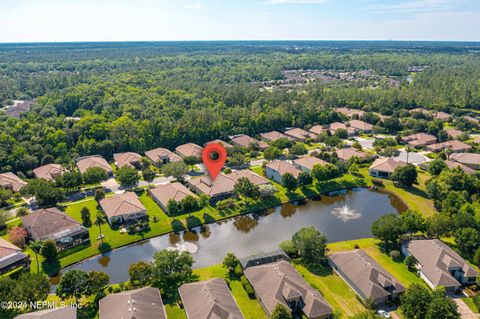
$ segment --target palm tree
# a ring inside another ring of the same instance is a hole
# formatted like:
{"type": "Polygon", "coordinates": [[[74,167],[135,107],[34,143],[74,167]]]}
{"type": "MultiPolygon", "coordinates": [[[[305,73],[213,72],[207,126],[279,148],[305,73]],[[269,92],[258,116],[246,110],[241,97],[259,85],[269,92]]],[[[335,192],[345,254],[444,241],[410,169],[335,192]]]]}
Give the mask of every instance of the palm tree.
{"type": "Polygon", "coordinates": [[[407,165],[409,162],[409,153],[412,152],[412,148],[410,147],[406,147],[407,159],[406,157],[407,161],[406,159],[407,165]]]}
{"type": "Polygon", "coordinates": [[[104,237],[102,233],[101,226],[102,224],[106,223],[106,219],[104,215],[100,212],[97,212],[95,222],[94,220],[94,224],[98,226],[99,228],[100,235],[99,236],[101,239],[102,245],[103,243],[103,237],[104,237]]]}
{"type": "Polygon", "coordinates": [[[39,254],[42,247],[42,242],[38,240],[30,243],[29,248],[35,253],[37,269],[37,274],[39,271],[39,265],[38,254],[39,254]]]}
{"type": "Polygon", "coordinates": [[[206,211],[206,208],[208,205],[210,201],[210,197],[204,194],[201,194],[198,201],[199,201],[199,204],[203,207],[204,213],[205,215],[206,211]]]}

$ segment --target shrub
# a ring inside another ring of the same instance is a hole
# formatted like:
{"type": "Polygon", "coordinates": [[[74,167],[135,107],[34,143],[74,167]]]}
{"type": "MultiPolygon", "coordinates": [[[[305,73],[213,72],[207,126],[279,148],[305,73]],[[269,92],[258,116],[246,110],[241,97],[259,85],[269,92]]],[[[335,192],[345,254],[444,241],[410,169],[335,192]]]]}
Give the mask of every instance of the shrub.
{"type": "Polygon", "coordinates": [[[12,227],[8,232],[9,240],[15,245],[23,249],[25,247],[27,235],[27,231],[22,227],[12,227]]]}
{"type": "Polygon", "coordinates": [[[18,209],[16,215],[18,217],[20,217],[28,215],[28,209],[24,207],[22,207],[18,209]]]}
{"type": "Polygon", "coordinates": [[[245,290],[249,296],[251,298],[255,298],[255,293],[252,286],[250,284],[245,276],[242,276],[241,278],[241,282],[245,290]]]}
{"type": "Polygon", "coordinates": [[[405,263],[409,271],[413,272],[416,271],[415,265],[416,267],[416,262],[414,258],[415,257],[409,256],[408,255],[405,259],[405,263]]]}
{"type": "Polygon", "coordinates": [[[401,255],[400,251],[396,250],[392,250],[389,254],[392,259],[393,260],[397,262],[401,260],[401,255]]]}
{"type": "Polygon", "coordinates": [[[280,248],[289,256],[292,257],[296,257],[297,255],[297,251],[293,244],[291,240],[285,240],[280,244],[280,248]]]}
{"type": "Polygon", "coordinates": [[[232,198],[229,198],[222,200],[218,202],[217,201],[216,208],[219,210],[231,209],[235,207],[236,205],[236,203],[234,199],[232,198]]]}
{"type": "Polygon", "coordinates": [[[475,296],[471,299],[473,299],[473,302],[479,312],[480,310],[480,295],[476,295],[478,296],[475,296]]]}
{"type": "Polygon", "coordinates": [[[360,248],[359,244],[355,244],[354,247],[354,249],[360,249],[360,248]]]}
{"type": "Polygon", "coordinates": [[[243,271],[242,267],[240,263],[239,263],[235,266],[234,271],[235,276],[240,277],[243,275],[243,271]]]}

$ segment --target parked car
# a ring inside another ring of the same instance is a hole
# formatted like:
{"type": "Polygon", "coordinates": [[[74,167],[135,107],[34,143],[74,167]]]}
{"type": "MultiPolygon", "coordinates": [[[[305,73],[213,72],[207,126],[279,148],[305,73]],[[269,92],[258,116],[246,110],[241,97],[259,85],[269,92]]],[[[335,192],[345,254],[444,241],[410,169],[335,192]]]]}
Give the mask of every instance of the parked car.
{"type": "Polygon", "coordinates": [[[380,317],[381,316],[385,318],[391,318],[391,315],[387,312],[384,310],[377,310],[376,314],[377,313],[380,317]]]}

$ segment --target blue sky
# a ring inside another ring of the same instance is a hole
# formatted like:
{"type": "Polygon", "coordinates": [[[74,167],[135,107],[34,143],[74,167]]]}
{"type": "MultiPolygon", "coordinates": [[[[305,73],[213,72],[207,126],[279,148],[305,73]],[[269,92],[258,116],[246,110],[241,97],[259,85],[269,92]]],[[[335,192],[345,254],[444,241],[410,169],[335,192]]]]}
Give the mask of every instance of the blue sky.
{"type": "Polygon", "coordinates": [[[0,42],[128,41],[141,40],[365,40],[466,40],[480,41],[480,0],[0,0],[0,42]]]}

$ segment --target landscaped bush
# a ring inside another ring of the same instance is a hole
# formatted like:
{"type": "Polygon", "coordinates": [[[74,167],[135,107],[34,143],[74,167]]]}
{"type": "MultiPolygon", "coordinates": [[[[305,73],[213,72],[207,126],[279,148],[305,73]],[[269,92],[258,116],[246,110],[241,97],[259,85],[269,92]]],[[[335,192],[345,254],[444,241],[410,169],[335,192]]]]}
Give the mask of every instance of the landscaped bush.
{"type": "Polygon", "coordinates": [[[231,209],[235,207],[237,203],[236,203],[235,199],[232,198],[228,198],[217,202],[216,207],[219,210],[231,209]]]}
{"type": "Polygon", "coordinates": [[[180,231],[184,229],[185,228],[183,224],[180,220],[176,219],[173,219],[171,222],[172,229],[175,231],[180,231]]]}
{"type": "Polygon", "coordinates": [[[292,257],[296,257],[297,255],[297,251],[294,246],[291,240],[285,240],[280,244],[280,248],[289,256],[292,257]]]}
{"type": "Polygon", "coordinates": [[[234,271],[235,276],[240,277],[243,275],[243,271],[242,267],[240,263],[239,263],[235,266],[234,271]]]}
{"type": "Polygon", "coordinates": [[[397,262],[401,260],[401,256],[402,256],[400,252],[401,251],[396,250],[392,250],[389,254],[392,259],[393,260],[397,262]]]}
{"type": "Polygon", "coordinates": [[[416,271],[416,262],[414,258],[415,257],[409,256],[408,255],[405,259],[405,263],[409,271],[412,272],[416,271]]]}
{"type": "Polygon", "coordinates": [[[245,290],[251,299],[255,298],[255,293],[252,286],[250,284],[245,276],[241,276],[241,282],[245,290]]]}
{"type": "Polygon", "coordinates": [[[478,312],[480,312],[480,295],[478,295],[472,298],[473,302],[476,307],[478,312]]]}

